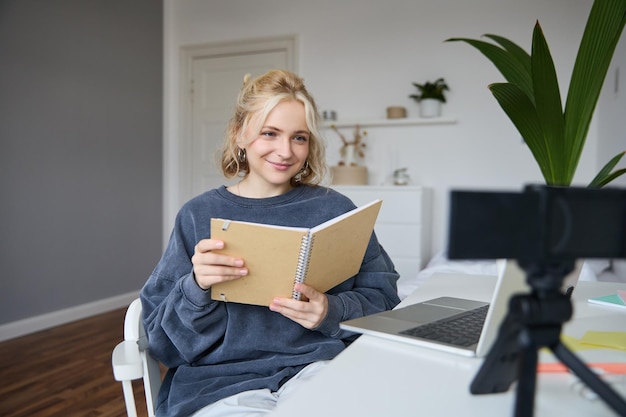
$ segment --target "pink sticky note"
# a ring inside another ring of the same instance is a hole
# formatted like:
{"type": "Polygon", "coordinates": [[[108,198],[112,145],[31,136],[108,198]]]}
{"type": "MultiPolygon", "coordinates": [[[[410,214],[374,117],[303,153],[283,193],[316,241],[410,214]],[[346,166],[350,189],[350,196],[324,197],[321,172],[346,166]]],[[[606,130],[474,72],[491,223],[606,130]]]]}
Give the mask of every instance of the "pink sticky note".
{"type": "Polygon", "coordinates": [[[622,290],[617,290],[617,293],[620,298],[621,298],[624,303],[626,303],[626,291],[622,290]]]}

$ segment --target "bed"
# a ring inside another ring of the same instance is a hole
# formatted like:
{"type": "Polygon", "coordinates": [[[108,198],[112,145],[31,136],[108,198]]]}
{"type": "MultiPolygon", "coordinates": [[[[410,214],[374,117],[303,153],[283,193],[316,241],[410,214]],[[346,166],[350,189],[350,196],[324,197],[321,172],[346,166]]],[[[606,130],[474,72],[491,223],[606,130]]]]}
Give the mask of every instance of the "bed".
{"type": "MultiPolygon", "coordinates": [[[[401,299],[405,298],[419,287],[423,283],[427,280],[437,278],[432,276],[437,273],[461,273],[479,275],[496,275],[496,264],[495,260],[482,261],[465,260],[449,260],[444,250],[432,257],[425,267],[418,272],[416,276],[412,277],[401,276],[398,282],[398,293],[401,299]]],[[[626,282],[626,260],[589,259],[584,261],[581,270],[579,280],[584,281],[593,281],[626,282]]]]}

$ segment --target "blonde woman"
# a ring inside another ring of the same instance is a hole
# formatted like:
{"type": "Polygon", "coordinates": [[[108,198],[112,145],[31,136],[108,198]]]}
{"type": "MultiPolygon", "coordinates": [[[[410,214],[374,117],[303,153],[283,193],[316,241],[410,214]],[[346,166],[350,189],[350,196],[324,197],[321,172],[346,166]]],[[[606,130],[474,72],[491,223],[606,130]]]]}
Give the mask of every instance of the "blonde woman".
{"type": "Polygon", "coordinates": [[[158,416],[256,416],[271,412],[279,401],[344,349],[356,336],[339,328],[341,321],[393,308],[399,302],[396,285],[398,276],[391,261],[373,234],[358,274],[324,294],[302,283],[296,288],[306,296],[307,302],[278,297],[267,307],[215,301],[210,298],[210,287],[216,283],[240,278],[248,273],[245,259],[217,254],[213,250],[224,248],[224,242],[211,239],[210,218],[215,217],[288,226],[313,227],[356,207],[346,196],[319,185],[326,172],[323,144],[318,129],[318,111],[301,78],[288,71],[274,70],[252,80],[246,79],[237,101],[235,113],[229,125],[222,153],[221,166],[226,178],[241,178],[235,185],[213,189],[189,201],[179,211],[167,249],[140,293],[151,354],[169,368],[160,392],[157,410],[158,416]]]}

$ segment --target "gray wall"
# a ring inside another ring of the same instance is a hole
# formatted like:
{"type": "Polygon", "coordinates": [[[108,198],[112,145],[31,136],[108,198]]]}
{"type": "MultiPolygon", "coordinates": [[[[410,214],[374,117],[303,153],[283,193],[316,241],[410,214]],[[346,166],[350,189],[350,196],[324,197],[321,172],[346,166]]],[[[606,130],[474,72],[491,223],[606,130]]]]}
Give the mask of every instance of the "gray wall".
{"type": "Polygon", "coordinates": [[[2,324],[138,290],[158,260],[162,249],[162,86],[163,5],[161,0],[1,0],[0,6],[0,320],[2,324]]]}

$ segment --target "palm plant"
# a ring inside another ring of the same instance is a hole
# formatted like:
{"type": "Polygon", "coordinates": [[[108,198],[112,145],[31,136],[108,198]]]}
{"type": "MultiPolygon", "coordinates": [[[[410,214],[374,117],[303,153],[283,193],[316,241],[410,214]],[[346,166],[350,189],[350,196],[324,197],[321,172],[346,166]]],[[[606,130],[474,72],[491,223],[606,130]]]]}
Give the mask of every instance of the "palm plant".
{"type": "MultiPolygon", "coordinates": [[[[478,49],[496,66],[507,82],[490,84],[489,89],[520,133],[533,155],[547,184],[567,186],[571,184],[581,155],[592,118],[609,65],[626,22],[626,0],[595,0],[591,9],[575,61],[564,111],[554,65],[550,51],[539,22],[535,24],[532,40],[532,50],[530,55],[518,45],[503,37],[491,34],[483,35],[498,44],[466,38],[451,38],[446,41],[463,41],[478,49]]],[[[590,183],[589,187],[601,187],[625,173],[626,169],[613,170],[626,151],[615,155],[600,171],[590,183]]]]}

